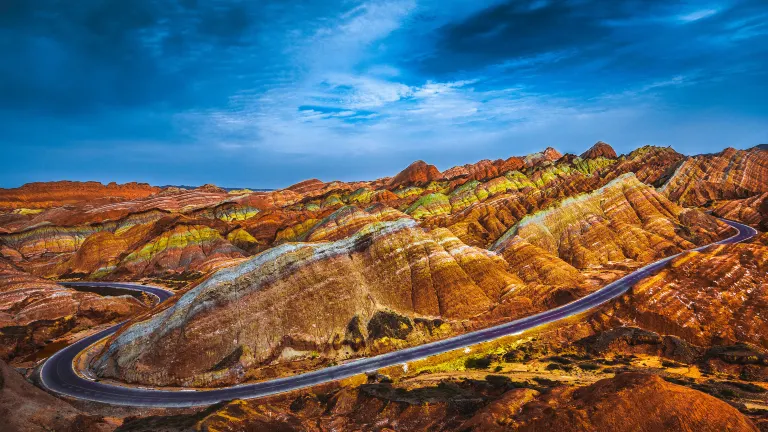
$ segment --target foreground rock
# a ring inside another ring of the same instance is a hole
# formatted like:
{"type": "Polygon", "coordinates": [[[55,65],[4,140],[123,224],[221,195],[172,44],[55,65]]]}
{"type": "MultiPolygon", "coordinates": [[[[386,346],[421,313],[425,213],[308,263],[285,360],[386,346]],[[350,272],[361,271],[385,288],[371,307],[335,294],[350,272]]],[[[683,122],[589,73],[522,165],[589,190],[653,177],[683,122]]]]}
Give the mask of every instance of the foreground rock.
{"type": "Polygon", "coordinates": [[[28,382],[19,374],[2,361],[0,361],[0,430],[7,432],[36,432],[55,431],[59,432],[112,431],[115,426],[106,422],[100,417],[84,414],[65,402],[43,391],[28,382]]]}
{"type": "MultiPolygon", "coordinates": [[[[532,420],[521,422],[519,430],[524,431],[550,430],[565,431],[707,431],[757,431],[756,427],[737,410],[724,402],[700,392],[668,383],[657,376],[626,373],[611,379],[603,380],[581,389],[566,389],[550,394],[539,404],[530,407],[524,406],[522,416],[532,420]]],[[[487,428],[478,428],[478,430],[493,430],[490,424],[487,428]]]]}
{"type": "Polygon", "coordinates": [[[768,332],[768,323],[762,313],[768,303],[768,246],[757,243],[737,244],[710,247],[701,252],[688,252],[673,260],[659,273],[639,282],[630,292],[615,303],[607,314],[613,322],[634,324],[659,333],[676,335],[690,342],[703,345],[749,342],[768,348],[764,335],[768,332]]]}
{"type": "Polygon", "coordinates": [[[0,259],[0,359],[8,361],[16,359],[21,360],[41,349],[51,340],[73,332],[84,330],[96,325],[121,321],[147,308],[147,306],[132,296],[107,297],[85,292],[79,292],[23,272],[7,261],[0,259]]]}
{"type": "MultiPolygon", "coordinates": [[[[345,430],[418,431],[601,431],[609,432],[636,431],[678,431],[682,432],[757,431],[755,425],[737,410],[726,403],[704,393],[667,382],[654,375],[627,373],[583,387],[555,386],[551,388],[533,383],[514,383],[504,376],[489,376],[486,381],[443,382],[433,387],[404,388],[379,384],[369,385],[317,395],[308,393],[292,399],[275,398],[270,402],[236,401],[206,411],[184,426],[193,431],[281,430],[288,431],[312,430],[321,431],[345,430]]],[[[163,427],[167,430],[177,430],[183,419],[156,417],[128,421],[117,431],[148,431],[163,427]]]]}

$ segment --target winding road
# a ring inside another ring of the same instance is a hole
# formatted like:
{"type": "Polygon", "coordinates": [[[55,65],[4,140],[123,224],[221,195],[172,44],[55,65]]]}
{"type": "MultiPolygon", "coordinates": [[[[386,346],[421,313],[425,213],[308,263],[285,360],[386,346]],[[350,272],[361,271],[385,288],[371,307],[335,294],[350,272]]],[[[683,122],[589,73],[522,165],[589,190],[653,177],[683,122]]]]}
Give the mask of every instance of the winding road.
{"type": "MultiPolygon", "coordinates": [[[[344,378],[390,366],[394,366],[441,353],[462,348],[508,335],[516,334],[539,326],[568,318],[594,308],[623,294],[636,283],[657,271],[678,254],[655,262],[619,279],[588,295],[563,306],[504,324],[468,333],[443,340],[367,358],[363,358],[339,365],[297,375],[268,381],[210,390],[165,390],[136,387],[126,387],[82,378],[73,371],[73,361],[78,354],[92,344],[116,332],[124,323],[119,324],[83,339],[55,353],[44,363],[39,372],[41,385],[52,392],[75,398],[118,405],[156,407],[183,407],[208,405],[225,400],[255,398],[298,389],[344,378]]],[[[161,302],[172,296],[172,292],[159,288],[129,283],[78,282],[63,284],[71,286],[108,287],[142,291],[157,296],[161,302]]],[[[751,238],[758,233],[755,229],[737,222],[722,219],[739,232],[733,236],[713,244],[737,243],[751,238]]],[[[707,245],[693,250],[701,250],[711,245],[707,245]]]]}

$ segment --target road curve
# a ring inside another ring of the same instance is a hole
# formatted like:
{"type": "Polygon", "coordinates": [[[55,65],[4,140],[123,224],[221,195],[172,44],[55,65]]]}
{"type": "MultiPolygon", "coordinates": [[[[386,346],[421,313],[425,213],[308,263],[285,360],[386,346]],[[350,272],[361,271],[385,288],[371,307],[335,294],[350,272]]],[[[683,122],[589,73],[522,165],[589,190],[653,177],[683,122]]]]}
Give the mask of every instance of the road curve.
{"type": "MultiPolygon", "coordinates": [[[[209,390],[188,390],[176,391],[120,386],[81,378],[73,371],[73,361],[77,354],[95,342],[116,332],[124,323],[119,324],[77,342],[55,353],[44,363],[39,372],[41,385],[52,392],[75,398],[118,405],[156,407],[183,407],[208,405],[225,400],[255,398],[298,389],[416,360],[524,331],[573,316],[598,306],[621,295],[637,282],[657,271],[677,255],[673,255],[648,265],[588,295],[563,306],[504,324],[468,333],[443,340],[367,358],[363,358],[339,365],[289,377],[262,382],[209,390]]],[[[71,286],[103,286],[144,291],[157,296],[163,302],[174,293],[160,288],[128,283],[80,282],[67,284],[71,286]]],[[[737,243],[751,238],[758,233],[755,229],[737,222],[721,219],[739,232],[733,236],[713,244],[737,243]]],[[[700,250],[711,245],[707,245],[693,250],[700,250]]]]}

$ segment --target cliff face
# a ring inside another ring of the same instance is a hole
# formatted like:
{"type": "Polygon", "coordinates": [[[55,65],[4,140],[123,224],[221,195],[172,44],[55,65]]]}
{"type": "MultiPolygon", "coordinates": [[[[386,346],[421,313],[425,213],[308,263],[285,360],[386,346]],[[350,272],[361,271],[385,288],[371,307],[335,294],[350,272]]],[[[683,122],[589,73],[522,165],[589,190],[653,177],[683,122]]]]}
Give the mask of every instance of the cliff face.
{"type": "Polygon", "coordinates": [[[10,360],[32,354],[44,347],[48,341],[76,331],[82,330],[101,324],[121,321],[145,309],[146,305],[129,296],[108,297],[66,288],[53,282],[30,275],[20,270],[6,260],[0,259],[0,360],[10,360]]]}
{"type": "Polygon", "coordinates": [[[674,174],[662,188],[662,192],[672,200],[686,207],[704,205],[716,200],[743,198],[759,193],[768,192],[768,152],[757,147],[747,150],[739,150],[728,148],[717,154],[711,155],[700,155],[689,158],[682,165],[678,167],[674,174]]]}
{"type": "MultiPolygon", "coordinates": [[[[234,267],[220,271],[180,297],[163,311],[146,320],[140,320],[113,338],[98,360],[96,369],[103,375],[157,384],[205,382],[237,370],[209,372],[232,352],[244,352],[241,367],[252,367],[267,359],[283,356],[309,356],[311,351],[348,350],[353,345],[350,331],[359,322],[363,328],[372,329],[370,322],[379,311],[391,311],[409,321],[413,317],[440,317],[450,320],[469,318],[481,314],[500,301],[502,295],[523,283],[507,271],[505,260],[485,250],[468,247],[444,229],[425,232],[408,219],[368,225],[350,237],[330,243],[294,243],[278,246],[234,267]],[[183,352],[197,353],[180,357],[183,352]]],[[[408,340],[411,332],[407,332],[394,338],[408,340]]]]}

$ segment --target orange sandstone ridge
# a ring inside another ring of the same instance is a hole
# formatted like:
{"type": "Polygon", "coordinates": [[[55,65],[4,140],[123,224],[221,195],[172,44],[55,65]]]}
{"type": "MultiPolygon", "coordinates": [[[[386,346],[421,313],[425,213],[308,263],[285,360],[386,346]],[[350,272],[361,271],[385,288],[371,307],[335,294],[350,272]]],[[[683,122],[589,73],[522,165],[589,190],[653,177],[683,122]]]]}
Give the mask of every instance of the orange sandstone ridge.
{"type": "Polygon", "coordinates": [[[151,186],[145,183],[128,183],[119,185],[113,182],[107,185],[97,182],[86,182],[59,181],[55,182],[45,182],[29,183],[14,189],[0,189],[0,209],[16,209],[20,208],[37,209],[56,207],[81,201],[96,199],[129,199],[142,198],[159,192],[160,188],[151,186]]]}

